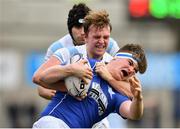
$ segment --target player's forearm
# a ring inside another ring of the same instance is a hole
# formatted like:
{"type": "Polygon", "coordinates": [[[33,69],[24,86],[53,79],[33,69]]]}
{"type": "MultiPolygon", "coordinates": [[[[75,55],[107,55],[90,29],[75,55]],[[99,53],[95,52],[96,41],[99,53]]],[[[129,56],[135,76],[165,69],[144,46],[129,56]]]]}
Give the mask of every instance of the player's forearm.
{"type": "MultiPolygon", "coordinates": [[[[56,67],[53,72],[53,68],[51,72],[51,68],[48,68],[47,71],[45,70],[41,72],[42,71],[38,71],[34,74],[33,78],[33,82],[38,85],[42,86],[42,87],[55,90],[59,90],[62,91],[62,88],[63,86],[63,92],[64,90],[63,84],[64,86],[64,81],[62,80],[63,76],[61,79],[62,72],[58,71],[56,71],[56,67]],[[50,69],[50,71],[48,71],[48,69],[50,69]]],[[[66,74],[63,75],[65,76],[68,74],[64,75],[66,74]]],[[[53,65],[52,67],[54,67],[53,65]]]]}
{"type": "Polygon", "coordinates": [[[57,65],[55,66],[53,66],[47,69],[41,73],[39,80],[44,83],[48,85],[52,85],[57,82],[64,79],[65,78],[71,75],[72,75],[72,70],[70,65],[63,66],[57,65]]]}
{"type": "Polygon", "coordinates": [[[130,84],[128,82],[124,81],[118,81],[112,78],[113,79],[109,79],[108,82],[113,88],[122,94],[127,96],[131,98],[133,97],[133,96],[130,89],[130,84]]]}
{"type": "Polygon", "coordinates": [[[65,85],[64,81],[63,80],[59,80],[61,81],[58,81],[54,83],[52,83],[48,85],[42,81],[41,81],[37,84],[43,87],[48,89],[52,89],[58,91],[66,92],[67,91],[65,85]]]}
{"type": "Polygon", "coordinates": [[[143,99],[144,98],[138,98],[140,99],[134,98],[133,98],[130,108],[131,119],[134,120],[138,120],[142,117],[144,108],[143,99]]]}

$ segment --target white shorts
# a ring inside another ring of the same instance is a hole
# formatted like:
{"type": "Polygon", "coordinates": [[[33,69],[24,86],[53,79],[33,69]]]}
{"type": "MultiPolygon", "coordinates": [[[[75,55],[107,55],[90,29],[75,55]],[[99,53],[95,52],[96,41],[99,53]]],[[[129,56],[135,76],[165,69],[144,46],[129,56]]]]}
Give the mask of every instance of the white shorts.
{"type": "Polygon", "coordinates": [[[56,118],[52,116],[45,116],[41,118],[33,124],[33,128],[65,128],[70,129],[70,128],[65,122],[60,119],[56,118]]]}
{"type": "Polygon", "coordinates": [[[101,129],[106,128],[110,128],[109,121],[107,119],[107,117],[105,118],[99,122],[95,124],[94,124],[92,128],[101,129]]]}

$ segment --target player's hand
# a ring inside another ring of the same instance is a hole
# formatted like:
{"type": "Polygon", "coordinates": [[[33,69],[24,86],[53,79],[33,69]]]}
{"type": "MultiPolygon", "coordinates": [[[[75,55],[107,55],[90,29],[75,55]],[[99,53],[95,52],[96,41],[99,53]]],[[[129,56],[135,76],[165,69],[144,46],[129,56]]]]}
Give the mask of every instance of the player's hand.
{"type": "Polygon", "coordinates": [[[85,98],[87,97],[87,93],[85,92],[83,93],[82,93],[79,95],[75,96],[70,93],[67,93],[79,101],[81,101],[85,98]]]}
{"type": "Polygon", "coordinates": [[[98,73],[103,79],[107,81],[113,79],[112,75],[110,73],[106,67],[105,63],[101,62],[97,62],[96,64],[96,68],[95,69],[96,73],[98,73]]]}
{"type": "Polygon", "coordinates": [[[40,97],[50,100],[53,99],[51,98],[55,96],[56,90],[49,89],[43,88],[45,87],[38,86],[38,90],[39,96],[42,96],[40,97]]]}
{"type": "Polygon", "coordinates": [[[82,79],[83,79],[83,80],[86,84],[90,81],[87,81],[90,79],[91,80],[93,76],[92,69],[86,64],[88,63],[87,60],[83,59],[75,63],[71,64],[73,68],[73,72],[74,74],[73,75],[82,79]]]}
{"type": "Polygon", "coordinates": [[[131,91],[133,95],[133,99],[134,98],[138,100],[142,100],[143,96],[142,95],[142,88],[140,82],[137,78],[137,77],[134,76],[129,79],[129,80],[131,87],[131,91]]]}
{"type": "Polygon", "coordinates": [[[80,96],[74,98],[78,99],[77,100],[81,101],[87,97],[87,93],[84,94],[80,96]]]}

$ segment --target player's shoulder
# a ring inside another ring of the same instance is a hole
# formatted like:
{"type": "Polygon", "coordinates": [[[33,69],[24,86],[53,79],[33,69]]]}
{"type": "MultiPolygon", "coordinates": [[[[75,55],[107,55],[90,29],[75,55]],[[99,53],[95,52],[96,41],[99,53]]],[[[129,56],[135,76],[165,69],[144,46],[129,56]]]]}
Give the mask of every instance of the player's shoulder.
{"type": "Polygon", "coordinates": [[[108,47],[115,47],[119,48],[117,41],[111,37],[109,39],[109,43],[108,47]]]}
{"type": "Polygon", "coordinates": [[[113,59],[113,55],[112,57],[109,53],[105,52],[103,56],[103,60],[104,62],[108,62],[113,59]]]}
{"type": "Polygon", "coordinates": [[[66,47],[74,46],[71,36],[68,34],[59,39],[53,42],[50,46],[51,49],[54,49],[66,47]]]}
{"type": "Polygon", "coordinates": [[[116,40],[111,37],[109,39],[109,46],[114,47],[118,47],[118,44],[116,40]]]}
{"type": "Polygon", "coordinates": [[[116,43],[117,43],[115,39],[111,37],[109,38],[109,42],[116,43]]]}
{"type": "Polygon", "coordinates": [[[115,54],[119,49],[118,43],[112,38],[110,38],[109,41],[108,46],[106,50],[106,52],[110,53],[109,54],[114,56],[115,54]]]}
{"type": "Polygon", "coordinates": [[[72,54],[72,56],[77,54],[78,54],[78,53],[82,55],[83,55],[83,58],[85,54],[86,56],[86,46],[84,45],[79,46],[69,47],[67,48],[71,56],[72,54]]]}
{"type": "Polygon", "coordinates": [[[49,54],[51,54],[55,52],[59,49],[66,47],[74,46],[74,43],[73,45],[72,40],[69,34],[66,35],[60,39],[58,40],[57,40],[50,45],[48,49],[47,54],[51,53],[49,54]]]}
{"type": "Polygon", "coordinates": [[[58,41],[63,43],[66,42],[72,42],[72,38],[71,38],[70,34],[66,34],[66,35],[59,39],[58,41]]]}
{"type": "Polygon", "coordinates": [[[74,50],[73,51],[75,50],[78,51],[82,51],[86,50],[86,46],[85,45],[81,45],[79,46],[72,46],[66,47],[66,49],[70,50],[74,50]]]}
{"type": "Polygon", "coordinates": [[[87,48],[83,45],[79,46],[74,46],[66,47],[59,49],[55,52],[56,54],[61,55],[68,54],[69,56],[73,56],[77,54],[80,54],[85,55],[86,49],[87,48]]]}
{"type": "Polygon", "coordinates": [[[73,41],[70,35],[71,34],[67,34],[58,40],[57,41],[57,42],[65,47],[67,47],[74,46],[73,41]]]}

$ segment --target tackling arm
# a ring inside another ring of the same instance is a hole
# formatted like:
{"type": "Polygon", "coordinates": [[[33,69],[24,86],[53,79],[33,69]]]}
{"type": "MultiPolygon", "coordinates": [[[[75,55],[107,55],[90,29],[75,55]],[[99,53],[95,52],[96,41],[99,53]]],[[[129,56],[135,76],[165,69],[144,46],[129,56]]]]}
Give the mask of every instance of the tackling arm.
{"type": "Polygon", "coordinates": [[[42,77],[43,79],[42,75],[45,70],[55,65],[60,64],[60,61],[53,57],[51,58],[43,64],[42,64],[38,70],[37,70],[33,76],[33,81],[34,83],[44,87],[47,88],[56,90],[60,90],[62,89],[58,86],[61,85],[64,83],[61,81],[57,81],[53,83],[50,85],[49,84],[42,81],[42,77]]]}
{"type": "Polygon", "coordinates": [[[105,80],[116,90],[122,94],[128,96],[130,98],[134,97],[133,96],[132,93],[130,89],[130,83],[126,81],[119,81],[113,78],[112,76],[105,66],[105,64],[101,62],[98,62],[96,65],[96,72],[105,80]]]}
{"type": "Polygon", "coordinates": [[[66,65],[59,65],[62,63],[56,57],[52,56],[51,58],[40,67],[34,75],[33,78],[33,82],[46,88],[54,89],[57,90],[61,90],[62,86],[62,80],[67,77],[73,75],[78,77],[82,79],[86,82],[87,81],[86,78],[92,79],[92,71],[88,66],[87,68],[84,64],[88,62],[86,60],[82,60],[78,62],[72,64],[66,65]],[[58,87],[61,85],[61,88],[58,87]]]}
{"type": "Polygon", "coordinates": [[[133,96],[132,93],[130,89],[130,83],[125,81],[117,81],[116,79],[112,78],[113,79],[108,79],[108,83],[116,90],[122,94],[128,96],[130,98],[134,97],[133,96]]]}

